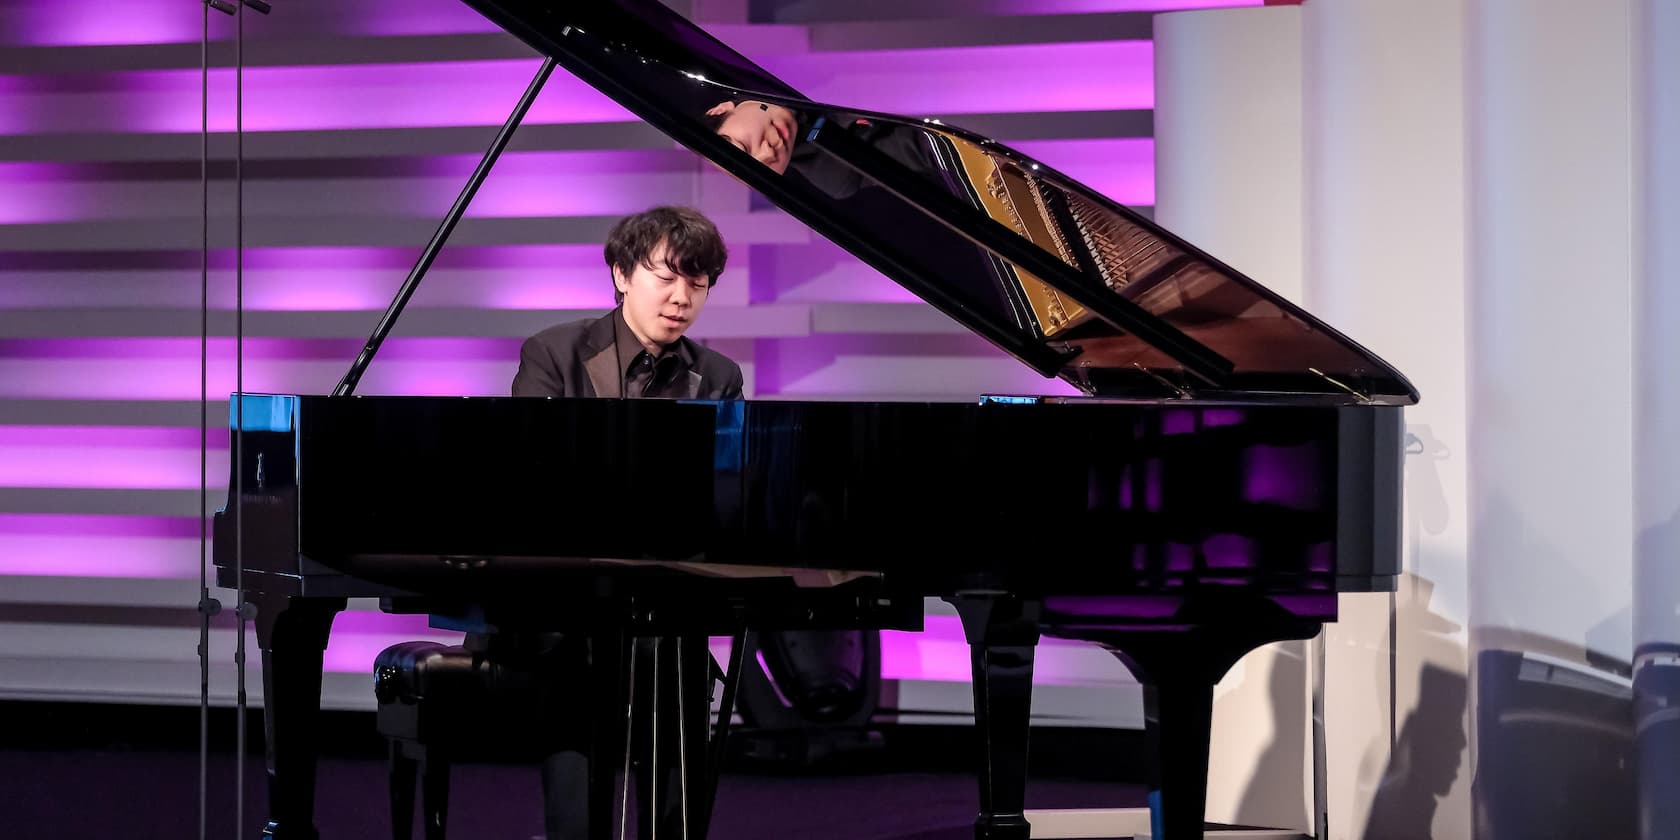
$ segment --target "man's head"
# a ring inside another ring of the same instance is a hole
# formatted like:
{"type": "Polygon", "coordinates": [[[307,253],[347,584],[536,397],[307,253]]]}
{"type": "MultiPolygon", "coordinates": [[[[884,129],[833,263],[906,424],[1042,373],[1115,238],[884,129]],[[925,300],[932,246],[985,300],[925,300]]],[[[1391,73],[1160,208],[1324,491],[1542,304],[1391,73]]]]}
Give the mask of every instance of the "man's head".
{"type": "Polygon", "coordinates": [[[712,123],[715,132],[779,174],[784,174],[788,167],[798,125],[797,116],[787,108],[751,100],[738,103],[728,101],[717,104],[706,112],[712,123]]]}
{"type": "Polygon", "coordinates": [[[663,347],[677,341],[692,324],[705,304],[709,292],[726,264],[727,250],[715,225],[698,211],[683,207],[658,207],[620,220],[609,234],[603,255],[612,273],[617,301],[622,305],[626,322],[643,343],[663,347]]]}

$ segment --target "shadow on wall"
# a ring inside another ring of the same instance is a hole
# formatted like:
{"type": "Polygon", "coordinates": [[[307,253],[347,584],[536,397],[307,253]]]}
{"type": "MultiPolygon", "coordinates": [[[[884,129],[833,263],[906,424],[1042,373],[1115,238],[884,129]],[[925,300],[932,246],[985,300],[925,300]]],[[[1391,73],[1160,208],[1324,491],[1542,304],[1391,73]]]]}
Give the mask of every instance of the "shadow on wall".
{"type": "Polygon", "coordinates": [[[1363,840],[1421,840],[1432,836],[1432,826],[1438,802],[1451,790],[1462,765],[1468,741],[1462,722],[1468,701],[1468,684],[1465,676],[1435,665],[1425,665],[1420,673],[1418,702],[1400,729],[1389,762],[1376,791],[1364,833],[1363,840]]]}
{"type": "Polygon", "coordinates": [[[1294,825],[1303,815],[1283,813],[1278,811],[1297,811],[1303,799],[1300,787],[1307,743],[1298,725],[1290,725],[1292,712],[1304,709],[1310,701],[1307,659],[1305,655],[1309,641],[1291,641],[1277,644],[1268,675],[1266,708],[1271,710],[1275,719],[1270,740],[1257,758],[1236,814],[1243,815],[1243,819],[1269,825],[1294,825]]]}
{"type": "Polygon", "coordinates": [[[1396,642],[1396,666],[1401,670],[1390,677],[1404,685],[1415,680],[1416,697],[1410,704],[1400,706],[1412,710],[1396,733],[1391,730],[1392,742],[1387,764],[1374,791],[1362,838],[1366,840],[1420,840],[1431,836],[1437,808],[1453,787],[1466,762],[1468,739],[1465,726],[1469,692],[1462,643],[1452,636],[1462,627],[1432,609],[1433,582],[1413,575],[1405,575],[1397,592],[1395,626],[1406,631],[1396,642]]]}

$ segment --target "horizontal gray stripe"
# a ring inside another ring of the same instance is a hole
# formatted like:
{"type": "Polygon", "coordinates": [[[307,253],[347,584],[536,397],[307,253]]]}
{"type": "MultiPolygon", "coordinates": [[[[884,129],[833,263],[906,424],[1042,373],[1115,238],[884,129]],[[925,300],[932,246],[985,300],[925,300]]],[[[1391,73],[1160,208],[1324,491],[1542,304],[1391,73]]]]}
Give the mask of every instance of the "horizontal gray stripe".
{"type": "MultiPolygon", "coordinates": [[[[247,160],[337,158],[479,154],[489,146],[496,127],[484,126],[359,129],[246,133],[244,152],[247,160]]],[[[197,134],[149,134],[110,132],[98,133],[42,134],[0,136],[0,159],[22,161],[186,161],[196,166],[202,152],[197,134]]],[[[511,151],[534,151],[673,148],[673,141],[656,129],[640,121],[556,125],[528,125],[520,128],[508,145],[511,151]]],[[[232,159],[236,140],[230,131],[211,135],[210,156],[214,159],[232,159]]]]}
{"type": "MultiPolygon", "coordinates": [[[[937,309],[925,303],[835,303],[720,305],[709,307],[691,332],[695,338],[787,338],[821,334],[966,335],[968,330],[937,309]]],[[[111,337],[194,337],[200,335],[201,315],[197,309],[63,308],[15,311],[0,318],[0,338],[111,337]]],[[[401,317],[395,335],[410,337],[482,337],[523,338],[558,323],[602,316],[604,309],[512,310],[473,308],[410,308],[401,317]]],[[[350,311],[247,311],[243,324],[245,336],[309,338],[365,338],[373,330],[379,313],[371,310],[350,311]]],[[[211,336],[232,336],[235,324],[233,312],[212,311],[210,323],[211,336]]],[[[157,410],[157,416],[171,416],[197,422],[195,404],[190,402],[157,410]]],[[[44,407],[16,407],[0,406],[0,424],[9,416],[39,416],[51,413],[44,407]]]]}
{"type": "MultiPolygon", "coordinates": [[[[0,399],[0,425],[36,425],[197,426],[200,422],[200,404],[195,401],[0,399]]],[[[228,402],[224,399],[207,402],[209,424],[213,430],[227,426],[228,402]]]]}
{"type": "MultiPolygon", "coordinates": [[[[200,515],[200,494],[199,490],[48,488],[0,487],[0,511],[12,513],[111,515],[194,517],[200,515]]],[[[220,507],[227,492],[224,488],[210,487],[209,500],[210,513],[220,507]]]]}
{"type": "MultiPolygon", "coordinates": [[[[964,16],[941,19],[900,20],[854,20],[809,24],[809,43],[813,51],[907,49],[1040,43],[1148,40],[1152,39],[1152,13],[1137,13],[997,16],[964,16]]],[[[919,3],[898,5],[915,8],[919,3]]]]}
{"type": "MultiPolygon", "coordinates": [[[[362,37],[353,36],[323,37],[318,31],[304,38],[272,38],[247,36],[242,55],[245,66],[305,66],[464,61],[528,58],[535,60],[536,52],[510,35],[500,32],[435,35],[362,37]]],[[[0,54],[0,73],[23,75],[40,74],[68,74],[58,83],[75,84],[77,74],[163,69],[198,69],[201,65],[201,46],[196,40],[190,43],[69,46],[11,46],[0,54]]],[[[216,39],[209,46],[209,61],[212,68],[231,67],[235,59],[235,46],[231,41],[216,39]]],[[[296,16],[297,10],[288,5],[285,11],[296,16]]]]}
{"type": "MultiPolygon", "coordinates": [[[[0,262],[6,259],[5,251],[122,251],[191,250],[201,246],[201,222],[196,218],[74,222],[0,226],[0,262]]],[[[245,247],[341,246],[418,247],[426,241],[439,222],[434,218],[377,216],[357,217],[262,218],[246,215],[244,239],[245,247]]],[[[460,245],[592,243],[603,242],[616,217],[586,217],[464,219],[455,230],[449,242],[460,245]]],[[[232,247],[235,238],[230,219],[216,219],[212,227],[211,248],[232,247]]]]}

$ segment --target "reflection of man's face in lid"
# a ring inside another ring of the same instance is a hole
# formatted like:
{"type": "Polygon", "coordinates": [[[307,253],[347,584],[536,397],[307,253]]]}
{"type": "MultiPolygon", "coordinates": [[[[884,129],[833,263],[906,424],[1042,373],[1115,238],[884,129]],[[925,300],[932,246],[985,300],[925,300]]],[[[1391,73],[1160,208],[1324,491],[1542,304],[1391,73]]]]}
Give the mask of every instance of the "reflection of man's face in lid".
{"type": "Polygon", "coordinates": [[[790,161],[794,134],[797,130],[797,119],[793,112],[780,106],[748,100],[740,103],[726,102],[720,103],[707,111],[708,116],[723,118],[715,132],[779,174],[785,173],[790,161]]]}

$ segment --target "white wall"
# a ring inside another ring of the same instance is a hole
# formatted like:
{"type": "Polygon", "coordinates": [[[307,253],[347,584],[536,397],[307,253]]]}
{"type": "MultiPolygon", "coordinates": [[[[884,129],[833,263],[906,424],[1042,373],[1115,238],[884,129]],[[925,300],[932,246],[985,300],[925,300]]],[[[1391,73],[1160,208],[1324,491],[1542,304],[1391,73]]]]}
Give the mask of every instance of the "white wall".
{"type": "Polygon", "coordinates": [[[1466,516],[1465,272],[1462,0],[1409,2],[1312,2],[1305,5],[1307,307],[1388,360],[1413,380],[1423,399],[1407,412],[1404,568],[1408,571],[1392,604],[1372,605],[1370,595],[1344,599],[1345,620],[1327,632],[1326,724],[1329,734],[1330,837],[1468,837],[1465,626],[1467,609],[1466,516]]]}

